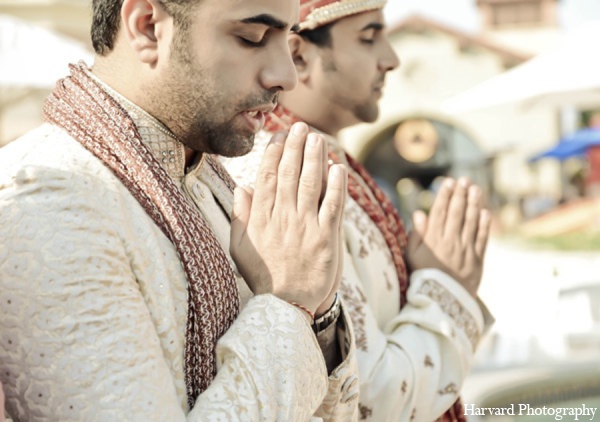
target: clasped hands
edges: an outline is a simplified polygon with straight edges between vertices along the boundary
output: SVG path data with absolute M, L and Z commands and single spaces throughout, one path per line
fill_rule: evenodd
M 344 165 L 334 164 L 328 169 L 327 141 L 319 134 L 311 133 L 305 123 L 296 123 L 288 134 L 279 133 L 274 136 L 265 151 L 254 189 L 237 187 L 234 196 L 230 251 L 239 271 L 255 295 L 270 293 L 286 301 L 300 304 L 317 316 L 329 309 L 342 279 L 343 263 L 343 241 L 342 226 L 347 187 L 347 170 Z M 414 229 L 409 238 L 407 259 L 411 269 L 436 268 L 448 273 L 472 295 L 476 297 L 482 273 L 483 260 L 490 229 L 490 213 L 483 208 L 481 190 L 466 179 L 454 180 L 446 179 L 435 200 L 429 216 L 419 211 L 414 214 Z
M 234 203 L 232 219 L 230 251 L 239 271 L 255 295 L 270 293 L 284 300 L 301 305 L 317 316 L 326 312 L 332 304 L 341 280 L 343 267 L 343 247 L 342 220 L 347 188 L 347 169 L 342 165 L 333 165 L 328 169 L 328 158 L 326 141 L 320 134 L 310 133 L 305 123 L 295 123 L 288 134 L 276 134 L 266 148 L 256 181 L 254 190 L 238 187 L 234 193 Z
M 491 216 L 488 210 L 483 208 L 482 193 L 479 187 L 470 183 L 468 179 L 462 178 L 457 181 L 449 178 L 444 180 L 428 216 L 419 210 L 413 214 L 414 228 L 409 237 L 407 259 L 411 270 L 435 268 L 443 271 L 452 277 L 474 297 L 476 298 L 482 275 L 484 257 L 490 232 Z

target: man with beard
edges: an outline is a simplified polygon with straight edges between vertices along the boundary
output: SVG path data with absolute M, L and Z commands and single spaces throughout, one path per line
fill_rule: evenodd
M 280 104 L 268 118 L 265 132 L 258 135 L 253 152 L 243 157 L 223 160 L 226 166 L 239 184 L 251 184 L 270 133 L 288 130 L 294 122 L 303 121 L 328 138 L 330 162 L 344 164 L 349 170 L 348 193 L 344 221 L 346 246 L 341 294 L 349 309 L 355 331 L 361 388 L 359 406 L 361 419 L 377 421 L 404 421 L 463 420 L 464 416 L 457 398 L 459 390 L 473 360 L 475 349 L 488 324 L 485 309 L 478 305 L 477 292 L 481 277 L 483 258 L 489 232 L 490 216 L 482 207 L 480 190 L 465 180 L 446 180 L 428 217 L 421 213 L 415 215 L 415 230 L 408 241 L 402 223 L 392 204 L 361 164 L 344 152 L 335 138 L 341 129 L 362 122 L 373 122 L 378 116 L 378 104 L 386 74 L 400 64 L 385 35 L 382 9 L 386 0 L 302 0 L 300 30 L 288 38 L 299 79 L 297 89 L 281 95 Z
M 299 17 L 297 0 L 93 0 L 92 40 L 97 54 L 92 70 L 82 63 L 71 66 L 71 75 L 60 81 L 43 108 L 46 123 L 0 151 L 0 334 L 0 380 L 4 386 L 8 411 L 16 420 L 139 421 L 261 420 L 304 421 L 316 416 L 328 420 L 349 420 L 357 414 L 358 386 L 352 333 L 336 295 L 342 272 L 341 219 L 348 175 L 343 165 L 327 169 L 326 142 L 300 122 L 287 135 L 275 137 L 267 149 L 253 192 L 238 189 L 212 154 L 239 155 L 251 150 L 255 133 L 263 126 L 265 113 L 273 109 L 279 92 L 293 88 L 297 80 L 286 37 Z M 314 317 L 328 320 L 313 328 Z

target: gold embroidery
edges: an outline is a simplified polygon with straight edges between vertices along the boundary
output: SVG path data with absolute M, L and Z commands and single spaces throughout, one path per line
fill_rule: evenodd
M 426 355 L 425 358 L 424 363 L 425 367 L 429 367 L 433 368 L 434 366 L 434 364 L 432 358 L 428 355 Z
M 428 279 L 423 282 L 418 291 L 419 294 L 424 294 L 439 304 L 443 311 L 454 320 L 458 327 L 464 331 L 474 350 L 480 338 L 480 334 L 477 328 L 475 320 L 473 317 L 447 289 L 434 280 Z
M 366 298 L 362 290 L 353 288 L 352 286 L 348 286 L 343 279 L 340 288 L 340 293 L 343 299 L 354 328 L 356 348 L 367 353 L 368 349 L 368 344 L 365 326 L 365 306 L 367 306 Z
M 344 17 L 363 12 L 383 8 L 387 0 L 342 0 L 337 2 L 313 9 L 306 17 L 304 21 L 300 23 L 300 29 L 301 31 L 314 29 L 327 23 L 332 22 Z
M 392 291 L 393 290 L 393 286 L 390 280 L 389 276 L 387 272 L 383 272 L 383 277 L 386 283 L 386 287 L 388 291 Z
M 369 419 L 372 415 L 373 411 L 372 409 L 359 403 L 360 420 L 365 420 Z
M 458 389 L 455 383 L 449 383 L 444 389 L 438 390 L 438 394 L 441 395 L 451 394 L 458 395 Z
M 361 239 L 360 244 L 359 257 L 363 259 L 367 257 L 369 255 L 368 251 L 365 247 L 363 242 Z

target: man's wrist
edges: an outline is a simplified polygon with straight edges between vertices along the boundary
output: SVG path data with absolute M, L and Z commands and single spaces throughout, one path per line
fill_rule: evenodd
M 312 325 L 315 319 L 315 316 L 313 312 L 303 305 L 300 304 L 294 301 L 286 301 L 290 304 L 296 307 L 302 311 L 305 315 L 309 317 L 309 321 Z
M 325 311 L 322 315 L 318 315 L 315 319 L 312 325 L 313 331 L 317 334 L 325 329 L 337 321 L 341 312 L 341 302 L 338 293 L 335 293 L 334 299 L 332 304 L 327 311 Z

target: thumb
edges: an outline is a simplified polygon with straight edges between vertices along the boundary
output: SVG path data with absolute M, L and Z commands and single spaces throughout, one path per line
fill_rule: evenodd
M 422 210 L 418 210 L 413 213 L 413 232 L 415 232 L 422 238 L 424 238 L 426 233 L 428 220 L 427 216 Z
M 231 222 L 230 241 L 230 248 L 233 256 L 233 249 L 241 243 L 248 226 L 252 201 L 252 197 L 250 193 L 243 188 L 238 186 L 234 191 L 234 199 Z
M 408 242 L 408 248 L 411 252 L 417 249 L 423 241 L 427 228 L 427 218 L 426 214 L 422 211 L 418 210 L 413 213 L 413 228 L 410 232 Z

